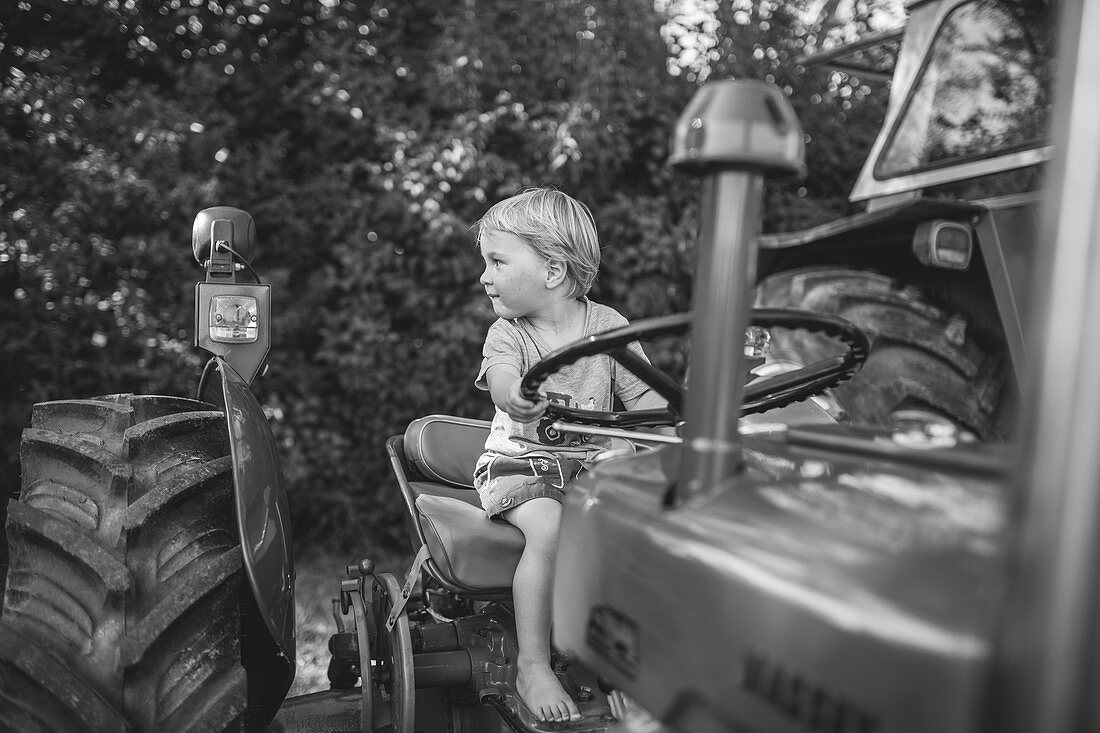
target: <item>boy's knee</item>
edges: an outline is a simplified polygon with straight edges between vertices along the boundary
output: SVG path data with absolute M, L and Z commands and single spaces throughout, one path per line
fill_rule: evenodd
M 561 520 L 561 504 L 550 498 L 539 498 L 528 501 L 516 507 L 504 515 L 507 520 L 521 530 L 528 544 L 543 543 L 556 543 Z
M 538 526 L 533 527 L 528 531 L 524 531 L 525 542 L 529 546 L 538 546 L 552 548 L 556 547 L 558 541 L 559 527 L 558 523 L 543 523 Z

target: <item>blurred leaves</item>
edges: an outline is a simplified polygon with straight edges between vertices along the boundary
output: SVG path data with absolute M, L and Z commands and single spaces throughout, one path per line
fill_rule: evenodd
M 194 282 L 202 276 L 187 241 L 195 212 L 212 205 L 238 206 L 255 216 L 260 246 L 255 266 L 274 289 L 272 369 L 254 388 L 271 416 L 288 480 L 296 540 L 349 546 L 402 543 L 405 523 L 383 443 L 413 418 L 433 411 L 487 417 L 492 404 L 471 385 L 492 313 L 477 282 L 480 266 L 469 228 L 490 205 L 528 185 L 556 185 L 591 206 L 606 250 L 594 296 L 635 319 L 689 309 L 698 184 L 670 172 L 664 165 L 671 126 L 701 79 L 731 75 L 767 79 L 785 88 L 804 120 L 812 174 L 804 183 L 769 186 L 766 228 L 787 229 L 815 224 L 847 211 L 846 193 L 881 117 L 883 90 L 793 62 L 809 36 L 797 3 L 715 3 L 702 55 L 679 57 L 698 25 L 682 16 L 692 4 L 638 0 L 515 2 L 508 0 L 159 0 L 10 0 L 0 8 L 0 385 L 3 490 L 18 491 L 18 440 L 33 402 L 123 391 L 193 395 L 204 358 L 192 345 Z

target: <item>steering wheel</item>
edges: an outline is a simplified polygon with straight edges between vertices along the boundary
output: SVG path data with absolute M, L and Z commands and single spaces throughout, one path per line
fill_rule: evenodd
M 576 424 L 619 428 L 675 425 L 681 421 L 684 401 L 684 388 L 673 379 L 627 348 L 630 343 L 666 336 L 681 335 L 690 331 L 691 313 L 642 320 L 601 334 L 589 336 L 556 350 L 535 364 L 521 380 L 520 394 L 533 401 L 539 400 L 538 390 L 546 379 L 560 369 L 585 357 L 606 354 L 635 375 L 668 401 L 666 408 L 619 412 L 588 410 L 549 403 L 546 414 Z M 776 327 L 822 333 L 843 343 L 847 351 L 792 371 L 755 381 L 745 387 L 741 415 L 760 413 L 802 400 L 849 379 L 865 362 L 869 349 L 869 340 L 861 330 L 849 322 L 836 316 L 792 309 L 769 308 L 752 311 L 751 326 Z

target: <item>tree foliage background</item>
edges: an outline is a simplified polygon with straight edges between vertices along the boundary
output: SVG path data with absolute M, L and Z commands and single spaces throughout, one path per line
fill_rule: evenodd
M 0 7 L 0 486 L 5 497 L 18 495 L 18 440 L 34 402 L 120 392 L 194 395 L 205 356 L 192 346 L 194 283 L 203 276 L 188 242 L 194 214 L 213 204 L 241 207 L 256 220 L 260 246 L 254 265 L 275 292 L 271 371 L 254 385 L 280 445 L 297 542 L 361 548 L 368 542 L 400 547 L 405 525 L 383 442 L 417 416 L 437 412 L 489 417 L 492 403 L 471 385 L 492 311 L 478 283 L 480 263 L 469 228 L 491 204 L 530 185 L 553 185 L 590 204 L 606 250 L 594 296 L 635 319 L 689 309 L 697 185 L 665 168 L 670 128 L 699 83 L 725 77 L 766 79 L 783 87 L 803 120 L 810 172 L 806 181 L 769 186 L 765 229 L 799 229 L 849 212 L 846 195 L 882 117 L 883 88 L 796 60 L 825 39 L 838 2 L 799 0 L 542 0 L 9 0 Z M 868 28 L 879 4 L 856 0 L 845 33 Z

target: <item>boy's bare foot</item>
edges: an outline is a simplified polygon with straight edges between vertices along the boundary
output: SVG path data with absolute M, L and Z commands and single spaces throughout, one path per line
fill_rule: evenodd
M 607 697 L 611 713 L 616 720 L 621 721 L 625 721 L 628 711 L 627 704 L 624 695 L 618 690 L 612 690 L 608 693 Z
M 576 705 L 563 688 L 552 670 L 547 665 L 535 665 L 528 668 L 521 667 L 518 671 L 516 683 L 518 693 L 526 705 L 539 720 L 556 722 L 575 721 L 580 719 L 581 715 Z

